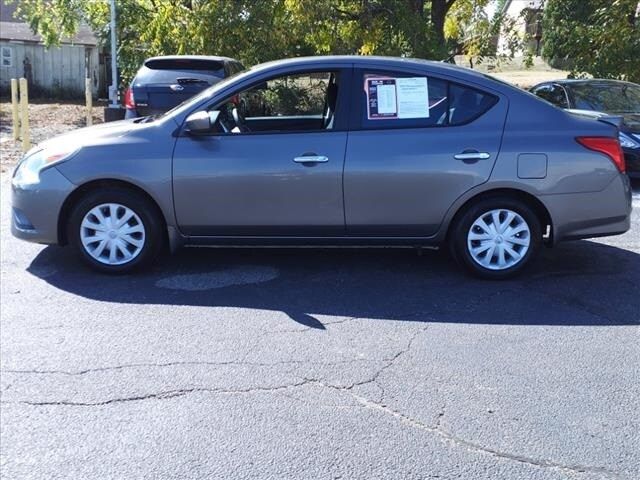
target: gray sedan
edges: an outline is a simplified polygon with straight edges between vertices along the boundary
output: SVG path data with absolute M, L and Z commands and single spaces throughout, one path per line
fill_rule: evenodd
M 83 129 L 49 140 L 28 152 L 13 176 L 13 234 L 22 239 L 49 244 L 70 244 L 89 265 L 103 272 L 125 272 L 149 264 L 167 247 L 171 252 L 183 245 L 339 245 L 448 246 L 459 263 L 472 273 L 485 278 L 505 278 L 520 271 L 531 262 L 543 244 L 552 245 L 560 241 L 624 233 L 630 228 L 631 192 L 615 126 L 603 121 L 576 117 L 518 89 L 478 73 L 446 64 L 406 59 L 344 56 L 290 59 L 261 65 L 222 81 L 162 116 L 117 122 Z M 244 99 L 260 97 L 261 109 L 239 108 Z

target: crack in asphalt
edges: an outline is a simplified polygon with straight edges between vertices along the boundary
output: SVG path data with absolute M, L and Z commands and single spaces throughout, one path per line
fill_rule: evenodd
M 555 461 L 524 456 L 494 449 L 459 437 L 441 427 L 440 421 L 445 412 L 440 413 L 436 422 L 435 426 L 430 426 L 403 413 L 359 395 L 347 389 L 337 389 L 345 391 L 364 407 L 379 411 L 413 427 L 436 435 L 446 441 L 469 450 L 491 455 L 500 458 L 537 467 L 557 469 L 566 472 L 578 474 L 598 474 L 613 479 L 621 479 L 620 475 L 605 468 L 572 464 L 565 464 Z M 324 383 L 325 388 L 336 388 Z
M 350 390 L 358 386 L 366 385 L 372 383 L 376 385 L 381 391 L 381 398 L 384 398 L 386 393 L 384 387 L 378 381 L 378 379 L 382 373 L 394 365 L 397 360 L 405 354 L 409 352 L 418 336 L 429 328 L 430 324 L 416 330 L 404 348 L 399 351 L 386 361 L 388 362 L 381 368 L 369 379 L 353 383 L 345 389 Z
M 49 370 L 29 369 L 22 370 L 18 369 L 10 369 L 0 370 L 0 373 L 22 374 L 79 376 L 93 373 L 126 369 L 155 367 L 159 368 L 177 366 L 193 366 L 197 365 L 208 366 L 246 366 L 267 367 L 281 365 L 293 365 L 313 363 L 314 365 L 325 366 L 341 365 L 362 362 L 388 362 L 373 377 L 365 381 L 352 384 L 354 386 L 375 382 L 379 375 L 393 364 L 398 357 L 410 350 L 413 343 L 419 334 L 425 331 L 430 326 L 428 325 L 416 331 L 409 341 L 406 347 L 390 358 L 374 359 L 357 358 L 353 359 L 328 362 L 318 362 L 311 360 L 286 360 L 275 362 L 252 362 L 246 361 L 248 354 L 243 356 L 243 360 L 214 362 L 206 361 L 183 361 L 159 363 L 136 363 L 112 366 L 88 368 L 76 371 L 69 371 L 53 369 Z M 361 317 L 351 317 L 332 322 L 326 322 L 325 325 L 335 325 L 358 319 Z M 403 318 L 409 318 L 427 313 L 425 312 L 416 312 L 404 315 Z M 304 329 L 292 330 L 290 332 L 304 332 L 315 328 L 308 327 Z M 276 333 L 283 333 L 283 331 L 277 331 Z
M 306 380 L 291 384 L 281 385 L 270 387 L 254 387 L 243 389 L 233 389 L 197 387 L 195 388 L 171 390 L 155 393 L 125 397 L 114 398 L 98 402 L 77 402 L 64 400 L 58 401 L 49 401 L 37 402 L 25 400 L 15 401 L 2 401 L 0 404 L 18 404 L 34 406 L 62 406 L 87 407 L 104 406 L 113 404 L 158 399 L 158 400 L 169 399 L 179 397 L 194 393 L 231 394 L 248 394 L 262 392 L 271 392 L 299 387 L 310 383 Z
M 336 391 L 347 393 L 363 407 L 381 412 L 407 425 L 438 436 L 443 440 L 469 450 L 520 463 L 543 468 L 551 468 L 578 474 L 593 473 L 616 479 L 621 477 L 617 474 L 604 468 L 572 464 L 565 464 L 555 461 L 535 458 L 501 451 L 461 438 L 442 428 L 441 421 L 446 412 L 446 406 L 442 407 L 433 426 L 427 424 L 388 406 L 357 394 L 352 389 L 374 382 L 381 390 L 383 399 L 385 393 L 384 387 L 377 381 L 381 374 L 393 366 L 396 361 L 410 351 L 419 335 L 427 330 L 430 324 L 414 332 L 404 348 L 389 358 L 384 366 L 368 379 L 345 386 L 333 385 L 314 378 L 305 378 L 296 383 L 267 387 L 253 387 L 244 389 L 204 388 L 200 387 L 196 388 L 171 390 L 156 393 L 116 398 L 98 402 L 53 401 L 45 402 L 21 401 L 2 401 L 3 404 L 24 404 L 34 406 L 66 406 L 89 407 L 102 406 L 135 401 L 172 399 L 195 393 L 230 394 L 246 394 L 284 391 L 310 385 L 315 385 Z M 16 373 L 61 373 L 69 375 L 80 375 L 91 372 L 145 366 L 191 365 L 195 364 L 218 365 L 233 364 L 238 362 L 174 362 L 166 364 L 135 364 L 123 366 L 88 369 L 78 372 L 44 371 L 12 371 Z M 267 365 L 275 365 L 293 362 L 277 362 Z M 339 363 L 351 363 L 360 359 L 356 359 Z M 306 363 L 300 360 L 296 363 Z M 255 365 L 249 362 L 245 364 Z
M 322 383 L 316 378 L 304 378 L 301 382 L 273 387 L 257 387 L 241 390 L 232 390 L 203 388 L 181 389 L 128 397 L 115 398 L 98 402 L 47 401 L 39 402 L 25 400 L 13 401 L 2 401 L 1 404 L 23 404 L 35 406 L 57 405 L 74 406 L 99 406 L 132 401 L 139 401 L 153 399 L 163 399 L 179 397 L 192 393 L 204 392 L 213 393 L 248 393 L 266 391 L 274 391 L 296 387 L 312 383 Z M 128 368 L 181 366 L 188 365 L 212 365 L 216 366 L 233 365 L 262 366 L 271 366 L 287 364 L 303 364 L 311 362 L 303 360 L 294 360 L 262 364 L 254 362 L 239 362 L 235 361 L 223 362 L 173 362 L 161 364 L 147 363 L 133 364 L 109 367 L 101 367 L 73 372 L 58 370 L 2 370 L 3 373 L 48 375 L 57 374 L 75 376 L 98 372 L 124 369 Z M 362 381 L 353 383 L 345 387 L 335 387 L 350 390 L 354 387 L 371 383 L 376 383 L 384 396 L 384 388 L 376 382 L 378 378 L 384 371 L 392 366 L 396 360 L 409 351 L 418 335 L 428 329 L 428 325 L 417 330 L 412 336 L 406 346 L 386 361 L 385 365 L 376 372 L 372 377 Z M 351 359 L 342 361 L 330 362 L 319 362 L 318 365 L 337 365 L 361 362 L 375 362 L 380 360 L 358 359 Z
M 407 425 L 435 435 L 452 444 L 473 451 L 491 455 L 499 458 L 542 468 L 551 468 L 578 474 L 592 473 L 602 475 L 614 479 L 620 479 L 620 475 L 605 468 L 572 464 L 565 464 L 555 461 L 535 458 L 501 451 L 461 438 L 442 428 L 440 424 L 440 420 L 444 414 L 444 409 L 439 415 L 435 426 L 428 425 L 401 412 L 357 394 L 351 390 L 362 382 L 346 386 L 333 385 L 313 378 L 306 378 L 301 381 L 295 383 L 270 387 L 255 387 L 244 389 L 227 389 L 197 388 L 170 390 L 156 393 L 111 399 L 99 402 L 81 402 L 63 401 L 43 402 L 21 401 L 2 401 L 1 404 L 21 404 L 33 406 L 60 406 L 89 407 L 104 406 L 122 403 L 155 399 L 160 400 L 175 398 L 194 393 L 228 394 L 229 395 L 284 391 L 310 385 L 315 385 L 332 390 L 347 393 L 363 407 L 384 413 Z
M 385 394 L 384 387 L 377 381 L 383 372 L 394 366 L 399 359 L 410 351 L 420 334 L 428 330 L 430 324 L 416 330 L 404 347 L 389 358 L 382 361 L 387 362 L 368 379 L 346 385 L 333 385 L 317 378 L 304 378 L 298 382 L 268 387 L 253 387 L 242 389 L 211 388 L 201 387 L 171 390 L 127 397 L 114 398 L 97 402 L 49 401 L 42 402 L 26 401 L 2 401 L 1 404 L 21 404 L 33 406 L 60 406 L 89 407 L 104 406 L 135 401 L 172 399 L 195 393 L 202 393 L 234 395 L 285 391 L 313 385 L 347 394 L 363 408 L 374 410 L 389 416 L 402 423 L 436 436 L 445 442 L 471 451 L 489 455 L 498 458 L 540 468 L 548 468 L 574 474 L 596 474 L 612 479 L 620 479 L 621 475 L 602 467 L 589 466 L 577 464 L 565 464 L 557 461 L 537 458 L 498 450 L 460 437 L 442 428 L 442 419 L 446 413 L 446 405 L 442 406 L 436 417 L 435 423 L 430 425 L 392 408 L 381 402 L 374 401 L 353 391 L 356 387 L 374 383 L 381 391 L 381 401 Z M 162 364 L 134 364 L 81 370 L 77 372 L 30 370 L 6 370 L 3 372 L 16 373 L 83 375 L 87 373 L 138 367 L 163 367 L 177 365 L 232 365 L 271 366 L 283 364 L 302 364 L 311 362 L 300 360 L 261 364 L 253 362 L 173 362 Z M 343 361 L 323 363 L 324 365 L 345 364 L 361 361 L 376 361 L 378 360 L 353 359 Z
M 184 361 L 160 363 L 138 363 L 101 367 L 89 368 L 76 371 L 54 370 L 40 370 L 36 369 L 22 370 L 0 370 L 0 373 L 20 374 L 53 375 L 80 376 L 92 373 L 121 370 L 133 368 L 162 368 L 176 366 L 239 366 L 268 367 L 282 365 L 295 365 L 313 363 L 314 365 L 327 366 L 342 365 L 361 362 L 368 362 L 372 363 L 386 361 L 385 359 L 380 360 L 376 359 L 356 358 L 355 359 L 332 361 L 333 362 L 318 362 L 311 360 L 286 360 L 275 362 L 250 362 L 242 360 L 238 361 L 223 361 L 219 362 L 201 361 Z

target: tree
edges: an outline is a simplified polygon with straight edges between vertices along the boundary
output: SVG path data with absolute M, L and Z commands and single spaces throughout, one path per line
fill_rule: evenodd
M 456 49 L 460 39 L 445 36 L 445 25 L 450 12 L 466 12 L 465 6 L 473 5 L 472 15 L 461 15 L 465 27 L 460 31 L 488 31 L 495 26 L 486 22 L 479 13 L 490 0 L 153 0 L 117 0 L 119 69 L 123 85 L 128 83 L 144 59 L 149 56 L 172 54 L 216 54 L 237 58 L 247 65 L 285 57 L 321 54 L 379 54 L 444 60 Z M 18 14 L 30 23 L 33 30 L 41 35 L 47 45 L 57 45 L 63 36 L 73 36 L 81 22 L 86 22 L 106 45 L 109 40 L 109 0 L 20 0 Z M 490 54 L 471 47 L 479 43 L 477 38 L 467 43 L 474 56 Z
M 593 75 L 595 77 L 624 79 L 640 83 L 640 5 L 639 0 L 548 0 L 545 7 L 543 22 L 543 56 L 554 66 L 570 68 L 573 76 Z
M 290 33 L 284 0 L 143 0 L 117 0 L 117 23 L 119 68 L 123 83 L 128 83 L 146 57 L 157 55 L 176 54 L 214 54 L 238 58 L 248 65 L 296 54 L 296 42 Z M 109 41 L 109 0 L 20 0 L 18 15 L 27 20 L 35 32 L 41 34 L 46 45 L 57 45 L 63 37 L 73 36 L 81 22 L 86 22 L 106 45 Z
M 449 43 L 453 43 L 453 51 L 457 54 L 462 54 L 466 56 L 472 69 L 475 61 L 479 63 L 489 58 L 497 62 L 513 57 L 517 51 L 523 51 L 526 65 L 532 62 L 531 53 L 526 47 L 527 36 L 521 34 L 517 27 L 518 23 L 523 17 L 513 18 L 507 15 L 504 8 L 505 1 L 501 0 L 494 4 L 496 12 L 490 17 L 487 12 L 487 7 L 493 0 L 458 0 L 450 10 L 445 22 L 444 31 L 445 38 Z M 496 51 L 499 37 L 503 39 L 504 50 L 500 52 Z
M 437 44 L 443 47 L 446 45 L 444 32 L 444 28 L 447 14 L 453 6 L 456 0 L 431 0 L 430 18 L 431 24 Z M 422 1 L 423 2 L 415 2 L 424 4 L 426 2 Z

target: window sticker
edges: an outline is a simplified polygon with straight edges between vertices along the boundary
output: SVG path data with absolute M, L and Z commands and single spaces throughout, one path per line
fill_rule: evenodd
M 414 77 L 412 78 L 400 78 L 396 79 L 396 83 L 398 104 L 398 118 L 429 118 L 429 102 L 427 77 Z
M 379 77 L 377 78 L 367 78 L 365 84 L 367 99 L 368 119 L 390 119 L 397 118 L 397 106 L 396 83 L 396 78 Z
M 428 85 L 426 77 L 395 78 L 385 77 L 374 77 L 365 79 L 365 89 L 367 97 L 367 116 L 368 120 L 383 119 L 400 119 L 429 118 L 429 106 Z

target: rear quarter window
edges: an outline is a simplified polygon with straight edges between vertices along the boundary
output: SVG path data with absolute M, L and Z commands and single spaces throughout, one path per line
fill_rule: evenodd
M 469 87 L 451 83 L 449 87 L 449 125 L 459 125 L 468 123 L 480 117 L 492 107 L 498 101 L 497 97 Z
M 410 128 L 455 126 L 469 123 L 486 113 L 499 100 L 495 96 L 473 88 L 433 77 L 394 72 L 367 71 L 362 74 L 359 94 L 360 126 L 364 129 Z

